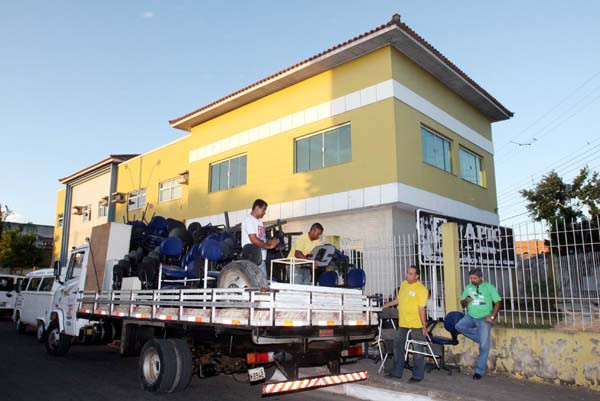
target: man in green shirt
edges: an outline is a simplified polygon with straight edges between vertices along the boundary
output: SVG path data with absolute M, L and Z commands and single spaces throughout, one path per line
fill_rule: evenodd
M 461 305 L 467 308 L 467 313 L 455 326 L 456 330 L 480 345 L 479 348 L 480 353 L 474 373 L 473 379 L 478 380 L 485 374 L 491 338 L 491 324 L 495 320 L 501 305 L 501 299 L 496 288 L 493 284 L 483 281 L 482 269 L 476 268 L 469 271 L 469 278 L 470 284 L 466 286 L 461 297 Z

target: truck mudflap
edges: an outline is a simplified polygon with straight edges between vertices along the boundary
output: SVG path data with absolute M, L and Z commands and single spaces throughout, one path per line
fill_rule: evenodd
M 357 372 L 334 375 L 319 376 L 300 379 L 291 381 L 287 381 L 267 384 L 262 387 L 262 394 L 266 396 L 271 395 L 298 391 L 302 391 L 321 387 L 325 387 L 354 382 L 363 381 L 368 379 L 368 371 L 360 371 Z

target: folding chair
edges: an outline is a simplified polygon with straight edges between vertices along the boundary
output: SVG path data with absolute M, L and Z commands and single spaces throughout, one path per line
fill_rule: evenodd
M 438 370 L 440 366 L 437 358 L 440 358 L 440 355 L 436 355 L 433 351 L 431 346 L 431 342 L 427 341 L 416 340 L 411 338 L 412 329 L 408 331 L 405 344 L 405 351 L 404 360 L 407 361 L 408 355 L 410 353 L 414 354 L 418 354 L 433 358 L 433 359 Z M 425 347 L 426 352 L 417 351 L 413 346 L 418 345 Z
M 395 321 L 398 317 L 397 309 L 393 308 L 383 309 L 379 314 L 379 319 L 378 334 L 375 340 L 371 345 L 378 347 L 379 355 L 381 362 L 380 366 L 377 372 L 379 374 L 384 367 L 385 364 L 390 355 L 393 355 L 393 343 L 396 331 L 396 326 Z

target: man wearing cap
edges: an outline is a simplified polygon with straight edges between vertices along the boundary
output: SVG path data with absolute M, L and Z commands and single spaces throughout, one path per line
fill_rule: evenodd
M 501 305 L 501 299 L 495 286 L 488 282 L 483 282 L 482 270 L 477 267 L 469 271 L 469 279 L 470 283 L 465 288 L 461 297 L 461 305 L 467 308 L 467 313 L 455 326 L 456 330 L 475 342 L 479 344 L 479 355 L 474 372 L 473 379 L 478 380 L 485 374 L 491 339 L 491 325 L 495 320 Z

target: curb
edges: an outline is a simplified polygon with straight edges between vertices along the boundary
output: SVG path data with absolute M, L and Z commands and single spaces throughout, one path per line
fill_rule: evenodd
M 381 388 L 367 385 L 357 384 L 345 384 L 335 386 L 327 387 L 317 390 L 320 391 L 340 395 L 344 395 L 355 398 L 368 401 L 434 401 L 434 399 L 430 397 L 412 393 L 408 393 Z

